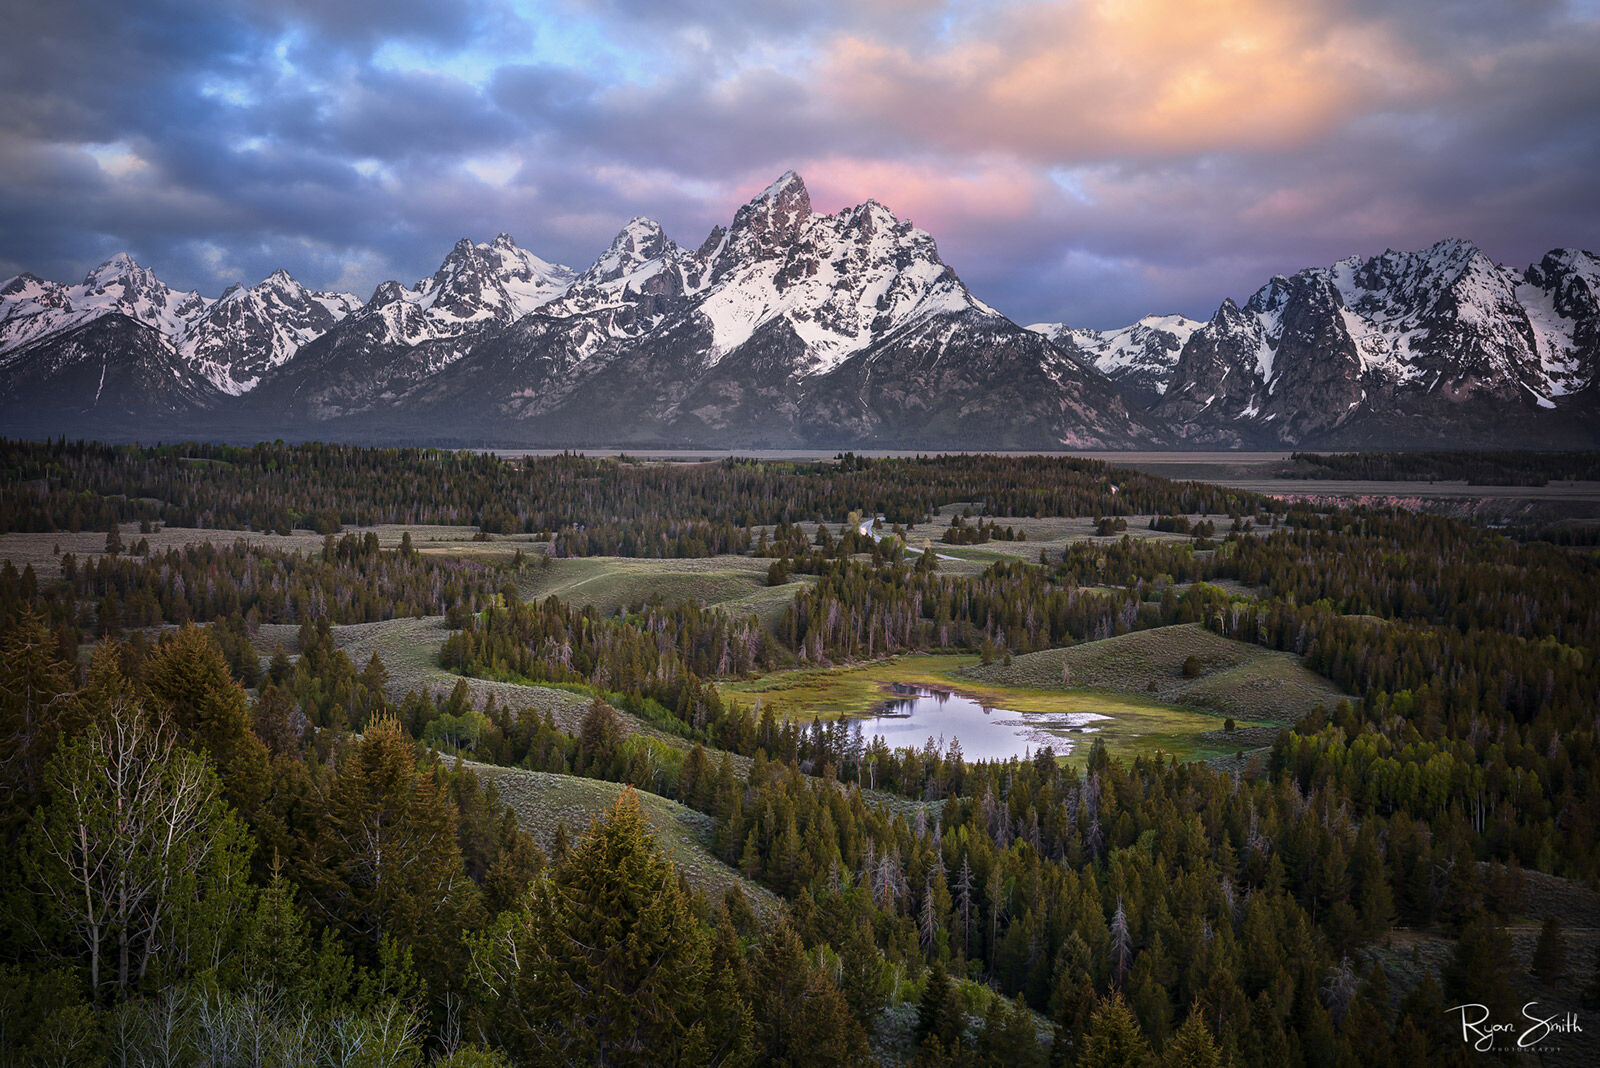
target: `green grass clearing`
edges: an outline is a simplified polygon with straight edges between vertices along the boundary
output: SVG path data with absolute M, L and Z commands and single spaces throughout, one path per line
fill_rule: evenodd
M 766 587 L 766 574 L 771 561 L 763 558 L 728 555 L 708 558 L 684 559 L 658 559 L 603 557 L 564 558 L 529 567 L 519 577 L 520 590 L 528 600 L 541 600 L 552 595 L 579 607 L 592 606 L 607 614 L 658 595 L 668 601 L 695 599 L 709 606 L 722 606 L 731 611 L 778 612 L 792 599 L 796 584 L 773 588 Z
M 1221 716 L 1267 724 L 1291 724 L 1318 706 L 1330 708 L 1347 696 L 1330 681 L 1306 669 L 1296 656 L 1225 638 L 1192 623 L 1133 632 L 1104 640 L 1017 656 L 1011 665 L 974 666 L 961 673 L 965 679 L 992 684 L 1063 690 L 1062 671 L 1067 668 L 1067 687 L 1141 695 L 1155 701 L 1205 709 Z M 1182 665 L 1192 655 L 1200 662 L 1201 672 L 1196 678 L 1184 678 Z
M 964 670 L 979 665 L 978 657 L 970 654 L 924 655 L 918 653 L 840 669 L 807 668 L 772 673 L 760 678 L 722 684 L 723 692 L 753 704 L 757 700 L 778 715 L 807 722 L 814 717 L 829 719 L 846 714 L 866 714 L 885 698 L 887 684 L 898 683 L 949 688 L 991 707 L 1046 714 L 1091 713 L 1110 717 L 1096 724 L 1097 733 L 1084 736 L 1069 759 L 1081 761 L 1087 756 L 1089 741 L 1098 736 L 1114 755 L 1128 757 L 1160 751 L 1184 759 L 1206 759 L 1233 753 L 1238 747 L 1237 740 L 1222 733 L 1219 716 L 1161 703 L 1138 696 L 1077 689 L 1049 689 L 976 680 L 967 676 Z

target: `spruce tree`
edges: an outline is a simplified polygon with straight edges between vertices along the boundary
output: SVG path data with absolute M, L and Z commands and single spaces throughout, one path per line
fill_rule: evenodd
M 1163 1051 L 1161 1059 L 1161 1068 L 1222 1068 L 1222 1057 L 1214 1039 L 1197 1011 L 1191 1011 L 1185 1021 L 1175 1032 Z
M 942 964 L 937 962 L 929 971 L 919 1005 L 916 1033 L 919 1040 L 929 1037 L 936 1038 L 941 1048 L 953 1053 L 966 1031 L 966 1020 L 959 995 Z
M 1507 933 L 1486 914 L 1478 912 L 1463 928 L 1452 958 L 1443 971 L 1445 991 L 1450 1004 L 1479 1003 L 1487 1006 L 1497 1019 L 1515 1016 L 1517 1006 L 1510 984 L 1511 943 Z
M 710 949 L 706 934 L 690 912 L 688 899 L 650 830 L 635 792 L 627 787 L 606 816 L 595 820 L 586 836 L 536 889 L 518 939 L 521 966 L 516 985 L 524 1014 L 520 1039 L 527 1056 L 541 1063 L 648 1064 L 693 1064 L 706 1058 L 709 1030 L 702 1016 L 710 1011 L 728 1011 L 729 1006 L 707 1006 L 702 999 L 709 975 Z
M 820 1064 L 841 1065 L 867 1062 L 867 1039 L 843 995 L 830 978 L 810 965 L 800 939 L 786 920 L 781 920 L 767 934 L 756 957 L 751 978 L 751 1002 L 759 1062 L 765 1065 L 792 1066 Z
M 227 798 L 247 816 L 251 816 L 267 791 L 268 763 L 266 746 L 253 732 L 246 693 L 233 678 L 225 659 L 206 630 L 187 624 L 171 636 L 163 639 L 148 659 L 143 680 L 153 710 L 176 728 L 179 743 L 208 755 L 220 772 Z
M 1121 995 L 1117 993 L 1102 999 L 1091 1018 L 1089 1028 L 1082 1041 L 1079 1063 L 1097 1068 L 1152 1068 L 1155 1062 L 1154 1056 L 1131 1011 Z
M 1531 960 L 1533 974 L 1543 982 L 1555 983 L 1565 976 L 1567 968 L 1566 946 L 1560 921 L 1554 914 L 1544 920 Z
M 419 971 L 437 991 L 446 989 L 461 973 L 458 943 L 461 926 L 476 922 L 479 894 L 465 873 L 458 837 L 458 813 L 441 776 L 433 767 L 420 764 L 415 746 L 392 717 L 377 720 L 340 758 L 322 801 L 324 807 L 310 837 L 299 870 L 319 908 L 353 938 L 367 963 L 376 958 L 385 939 L 414 954 Z

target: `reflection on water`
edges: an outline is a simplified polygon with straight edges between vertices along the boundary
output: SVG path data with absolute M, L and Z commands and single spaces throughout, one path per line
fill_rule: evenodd
M 1110 718 L 1096 713 L 1038 713 L 986 707 L 968 696 L 919 686 L 892 684 L 890 690 L 894 695 L 880 704 L 871 715 L 858 717 L 866 740 L 880 735 L 890 748 L 923 747 L 930 737 L 943 749 L 957 738 L 966 761 L 1007 759 L 1050 744 L 1059 756 L 1071 752 L 1075 742 L 1099 730 L 1093 723 Z

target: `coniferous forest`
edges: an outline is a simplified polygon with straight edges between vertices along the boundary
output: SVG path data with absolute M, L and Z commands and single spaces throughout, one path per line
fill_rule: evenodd
M 1394 508 L 1314 506 L 1077 459 L 985 456 L 681 463 L 300 445 L 136 447 L 60 441 L 0 445 L 0 1064 L 652 1065 L 1363 1066 L 1479 1063 L 1460 1005 L 1528 1031 L 1527 1003 L 1585 1030 L 1549 1029 L 1524 1053 L 1504 1034 L 1487 1056 L 1589 1064 L 1600 1049 L 1600 941 L 1592 915 L 1600 855 L 1600 552 L 1540 529 L 1497 530 Z M 739 687 L 781 672 L 804 678 L 896 657 L 966 654 L 995 669 L 1177 627 L 1305 667 L 1344 696 L 1244 733 L 1225 756 L 1186 760 L 1158 745 L 1123 753 L 1099 740 L 996 760 L 967 760 L 955 738 L 895 748 L 840 717 L 780 714 Z M 624 592 L 612 605 L 531 589 L 580 558 L 734 563 L 765 575 L 765 601 Z M 350 638 L 404 625 L 438 637 L 425 673 L 401 676 L 379 651 L 352 658 Z M 1324 471 L 1342 477 L 1430 477 L 1453 457 L 1321 457 Z M 592 820 L 542 819 L 517 799 L 525 783 L 595 798 Z M 88 533 L 97 549 L 16 561 L 2 547 Z M 484 552 L 437 551 L 409 528 L 472 527 Z M 1541 457 L 1475 457 L 1470 470 L 1537 479 Z M 1028 521 L 1072 519 L 1082 536 L 1036 541 Z M 1593 472 L 1594 456 L 1565 455 L 1547 477 Z M 1063 666 L 1036 688 L 1058 694 L 1077 685 Z

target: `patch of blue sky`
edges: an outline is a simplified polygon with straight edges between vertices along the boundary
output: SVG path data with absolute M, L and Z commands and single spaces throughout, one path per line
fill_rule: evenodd
M 448 74 L 478 88 L 486 87 L 500 67 L 515 64 L 548 65 L 577 71 L 600 83 L 624 81 L 646 84 L 653 80 L 660 68 L 659 58 L 643 49 L 614 43 L 603 21 L 580 12 L 568 4 L 514 0 L 510 7 L 518 24 L 501 27 L 497 32 L 482 34 L 465 48 L 439 48 L 414 39 L 390 39 L 375 50 L 372 62 L 377 68 L 401 71 L 424 71 Z
M 1055 167 L 1048 172 L 1050 178 L 1055 185 L 1071 198 L 1084 205 L 1091 205 L 1095 203 L 1095 198 L 1088 188 L 1089 174 L 1085 168 L 1077 168 Z

